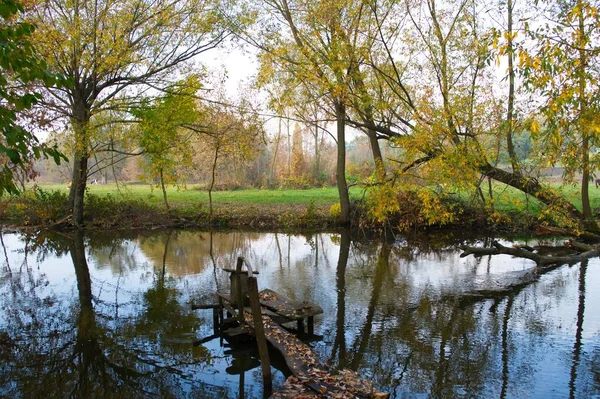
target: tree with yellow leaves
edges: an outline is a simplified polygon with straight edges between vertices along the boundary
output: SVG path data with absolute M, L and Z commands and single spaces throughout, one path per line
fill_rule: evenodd
M 600 18 L 597 2 L 579 0 L 577 1 L 540 1 L 537 5 L 538 14 L 544 17 L 540 24 L 527 30 L 535 45 L 526 51 L 521 51 L 519 65 L 528 88 L 534 93 L 542 97 L 541 111 L 545 118 L 543 127 L 533 121 L 532 129 L 541 144 L 548 164 L 559 162 L 564 166 L 566 176 L 572 180 L 577 172 L 581 174 L 581 201 L 585 228 L 597 231 L 599 227 L 593 218 L 589 195 L 589 182 L 600 166 L 600 156 L 591 154 L 592 149 L 600 147 L 600 132 L 598 114 L 600 107 L 600 72 L 597 67 L 597 58 L 600 54 Z
M 347 108 L 352 105 L 350 87 L 358 73 L 372 42 L 368 37 L 361 35 L 363 25 L 369 22 L 367 3 L 361 0 L 351 1 L 336 0 L 307 2 L 291 0 L 268 0 L 264 2 L 266 10 L 271 17 L 262 32 L 263 40 L 256 40 L 256 44 L 262 50 L 261 57 L 262 76 L 283 72 L 287 84 L 292 90 L 303 85 L 310 89 L 305 91 L 312 93 L 315 99 L 324 99 L 329 113 L 336 122 L 337 155 L 336 178 L 341 207 L 340 218 L 341 223 L 348 223 L 350 219 L 350 202 L 345 174 L 346 154 L 345 141 L 348 119 Z
M 93 122 L 95 116 L 108 111 L 125 112 L 143 97 L 161 91 L 174 80 L 180 80 L 187 71 L 183 67 L 190 64 L 199 55 L 219 45 L 228 35 L 221 10 L 231 9 L 217 0 L 187 0 L 183 1 L 161 0 L 42 0 L 31 3 L 26 15 L 38 27 L 33 36 L 36 48 L 49 65 L 69 79 L 72 84 L 65 88 L 47 88 L 43 101 L 47 110 L 55 111 L 56 117 L 67 120 L 73 133 L 74 161 L 70 199 L 74 224 L 78 226 L 83 223 L 83 204 L 91 147 L 95 129 Z

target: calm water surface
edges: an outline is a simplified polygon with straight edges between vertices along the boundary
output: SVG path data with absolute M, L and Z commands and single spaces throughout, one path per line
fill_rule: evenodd
M 315 334 L 322 337 L 309 342 L 322 361 L 357 370 L 395 398 L 600 398 L 600 260 L 562 267 L 540 276 L 540 280 L 503 295 L 473 297 L 473 291 L 496 289 L 513 282 L 533 266 L 529 261 L 503 256 L 461 259 L 455 245 L 465 241 L 451 236 L 429 236 L 416 239 L 398 238 L 395 242 L 351 241 L 347 233 L 297 235 L 241 232 L 221 233 L 169 231 L 119 235 L 112 232 L 95 236 L 2 234 L 0 285 L 0 396 L 14 398 L 103 398 L 124 397 L 262 398 L 262 389 L 257 349 L 247 345 L 233 345 L 214 335 L 211 310 L 191 311 L 190 303 L 214 303 L 215 289 L 228 289 L 228 274 L 218 269 L 234 266 L 236 257 L 243 254 L 259 272 L 259 288 L 270 288 L 292 298 L 318 303 L 325 311 L 315 320 Z M 289 373 L 280 359 L 273 357 L 274 388 L 280 386 Z M 482 246 L 484 239 L 465 242 Z

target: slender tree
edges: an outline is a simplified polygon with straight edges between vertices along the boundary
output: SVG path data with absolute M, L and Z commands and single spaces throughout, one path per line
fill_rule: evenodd
M 350 221 L 350 203 L 346 178 L 346 150 L 345 143 L 348 118 L 347 108 L 351 105 L 349 88 L 354 74 L 358 73 L 363 55 L 362 51 L 366 46 L 360 31 L 367 15 L 365 4 L 360 1 L 321 1 L 309 3 L 286 0 L 270 0 L 265 2 L 268 11 L 279 24 L 280 32 L 272 32 L 272 26 L 266 26 L 263 36 L 268 40 L 256 41 L 262 50 L 261 62 L 263 70 L 270 72 L 282 70 L 294 79 L 292 84 L 308 86 L 317 98 L 322 97 L 326 99 L 327 110 L 336 122 L 337 156 L 336 177 L 341 209 L 340 220 L 343 224 Z
M 561 162 L 565 169 L 567 177 L 573 178 L 576 172 L 581 174 L 581 200 L 583 217 L 586 229 L 599 230 L 593 218 L 589 195 L 589 182 L 599 165 L 598 160 L 590 156 L 591 148 L 600 144 L 600 135 L 597 128 L 599 104 L 598 100 L 600 75 L 595 60 L 600 53 L 598 42 L 600 35 L 600 22 L 597 4 L 589 1 L 549 2 L 540 2 L 539 13 L 547 19 L 543 25 L 529 30 L 530 35 L 534 39 L 535 47 L 527 52 L 521 52 L 521 68 L 528 87 L 537 94 L 541 94 L 545 100 L 541 110 L 546 119 L 545 129 L 541 132 L 538 127 L 534 127 L 535 133 L 540 133 L 548 163 Z

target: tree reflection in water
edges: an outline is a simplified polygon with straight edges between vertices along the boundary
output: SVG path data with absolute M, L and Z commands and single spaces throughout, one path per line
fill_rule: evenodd
M 259 397 L 262 390 L 256 354 L 247 348 L 222 347 L 217 337 L 194 348 L 192 341 L 213 335 L 211 312 L 191 312 L 185 301 L 210 303 L 216 287 L 228 289 L 227 275 L 217 269 L 234 265 L 235 257 L 243 254 L 259 272 L 259 288 L 271 288 L 291 298 L 319 303 L 325 313 L 316 319 L 315 332 L 324 339 L 310 343 L 321 360 L 359 371 L 394 398 L 409 397 L 562 397 L 585 398 L 600 394 L 600 342 L 597 335 L 600 323 L 591 304 L 598 302 L 600 287 L 599 262 L 559 268 L 534 282 L 501 295 L 461 298 L 480 282 L 501 281 L 501 270 L 520 272 L 530 266 L 509 258 L 461 259 L 455 245 L 466 241 L 452 236 L 405 237 L 394 242 L 354 241 L 349 233 L 274 234 L 172 231 L 140 233 L 117 238 L 106 235 L 85 239 L 81 236 L 42 235 L 2 240 L 4 250 L 0 280 L 0 361 L 0 396 L 17 397 L 141 397 Z
M 208 352 L 203 347 L 195 348 L 191 345 L 168 345 L 160 338 L 181 332 L 191 332 L 200 321 L 177 301 L 178 292 L 166 282 L 164 267 L 157 275 L 154 286 L 143 295 L 140 314 L 116 319 L 100 309 L 108 308 L 93 293 L 93 286 L 87 262 L 83 234 L 60 237 L 39 237 L 29 250 L 38 250 L 38 256 L 44 257 L 50 251 L 56 256 L 70 254 L 76 277 L 77 297 L 61 298 L 45 291 L 44 274 L 39 274 L 38 280 L 13 275 L 9 282 L 13 303 L 3 305 L 10 308 L 3 322 L 0 343 L 2 359 L 4 364 L 0 388 L 3 395 L 14 397 L 76 397 L 80 398 L 121 397 L 181 397 L 206 393 L 203 388 L 192 384 L 192 376 L 201 366 L 210 360 Z M 218 396 L 218 390 L 211 389 L 211 396 Z

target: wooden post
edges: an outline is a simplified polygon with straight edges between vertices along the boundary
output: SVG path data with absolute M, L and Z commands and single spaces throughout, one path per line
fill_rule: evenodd
M 315 317 L 312 316 L 308 317 L 308 333 L 309 335 L 313 335 L 314 333 L 314 318 Z
M 263 382 L 264 390 L 263 397 L 270 397 L 272 392 L 272 385 L 270 363 L 266 337 L 263 324 L 261 308 L 259 300 L 257 281 L 255 277 L 248 277 L 248 290 L 254 325 L 255 334 L 261 363 Z
M 304 319 L 302 318 L 297 320 L 297 329 L 299 333 L 303 333 L 304 331 Z
M 214 335 L 218 335 L 220 322 L 219 319 L 219 308 L 217 307 L 215 308 L 213 308 L 213 327 Z
M 244 291 L 242 285 L 242 268 L 244 261 L 244 257 L 238 257 L 236 268 L 236 272 L 231 275 L 232 279 L 231 294 L 233 301 L 238 308 L 238 319 L 241 325 L 244 321 L 243 313 L 244 303 Z

